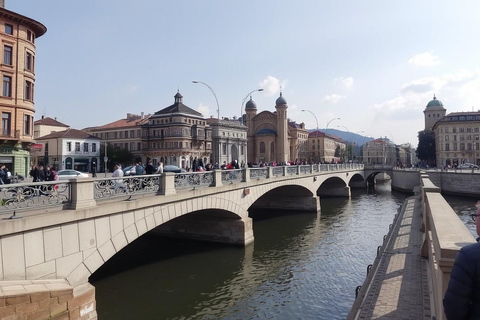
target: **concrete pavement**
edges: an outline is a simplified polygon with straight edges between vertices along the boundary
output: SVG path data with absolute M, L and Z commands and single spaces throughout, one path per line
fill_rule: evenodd
M 409 319 L 431 319 L 429 292 L 426 267 L 427 261 L 420 256 L 423 235 L 420 230 L 422 221 L 421 199 L 418 195 L 406 199 L 392 226 L 391 230 L 387 236 L 376 260 L 357 298 L 347 319 Z

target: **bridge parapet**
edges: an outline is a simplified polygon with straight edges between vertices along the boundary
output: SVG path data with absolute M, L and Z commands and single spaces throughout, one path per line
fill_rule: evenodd
M 431 301 L 433 301 L 434 307 L 432 311 L 432 316 L 436 316 L 438 320 L 446 319 L 443 310 L 443 298 L 447 288 L 455 258 L 458 252 L 462 247 L 476 242 L 473 236 L 460 219 L 441 194 L 439 188 L 433 185 L 427 175 L 422 175 L 421 179 L 423 216 L 424 224 L 424 239 L 422 247 L 422 256 L 428 259 L 427 270 L 429 274 L 429 285 L 431 293 Z

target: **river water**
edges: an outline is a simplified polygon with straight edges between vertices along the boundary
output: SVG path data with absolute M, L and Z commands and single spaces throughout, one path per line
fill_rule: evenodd
M 368 265 L 374 262 L 377 246 L 381 245 L 394 217 L 407 195 L 391 191 L 390 184 L 378 184 L 374 191 L 352 190 L 352 199 L 334 198 L 321 200 L 321 213 L 300 213 L 282 214 L 267 212 L 254 214 L 254 244 L 245 248 L 144 235 L 111 259 L 91 277 L 90 281 L 96 288 L 97 311 L 100 320 L 113 319 L 345 319 L 355 299 L 355 288 L 363 283 Z

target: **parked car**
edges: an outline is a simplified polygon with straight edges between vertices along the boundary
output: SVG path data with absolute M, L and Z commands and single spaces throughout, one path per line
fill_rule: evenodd
M 73 178 L 88 178 L 89 176 L 88 174 L 80 172 L 75 170 L 71 170 L 67 169 L 68 170 L 63 170 L 57 171 L 57 175 L 59 180 L 67 180 Z
M 163 172 L 167 172 L 180 173 L 185 172 L 187 171 L 182 168 L 177 167 L 179 166 L 171 165 L 165 165 L 163 171 Z
M 471 163 L 464 163 L 459 165 L 458 164 L 457 169 L 479 169 L 479 166 Z
M 136 172 L 135 165 L 133 165 L 131 166 L 126 167 L 123 169 L 124 175 L 124 176 L 128 176 L 135 175 Z

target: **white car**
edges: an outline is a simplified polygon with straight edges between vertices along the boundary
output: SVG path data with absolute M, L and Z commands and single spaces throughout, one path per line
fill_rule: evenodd
M 478 166 L 471 163 L 463 163 L 465 164 L 461 164 L 457 166 L 457 169 L 476 169 L 480 168 Z
M 66 169 L 68 170 L 63 170 L 57 171 L 57 175 L 59 180 L 67 180 L 73 178 L 88 178 L 89 176 L 88 174 L 84 173 L 74 170 Z

